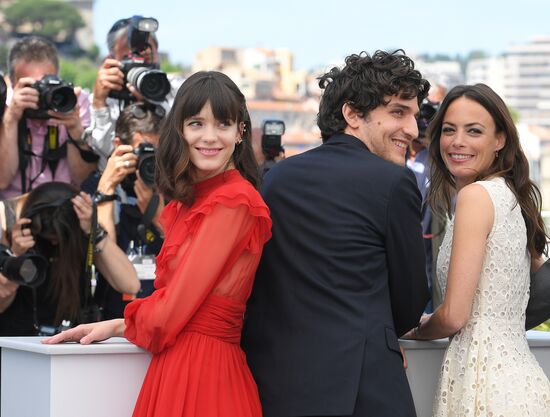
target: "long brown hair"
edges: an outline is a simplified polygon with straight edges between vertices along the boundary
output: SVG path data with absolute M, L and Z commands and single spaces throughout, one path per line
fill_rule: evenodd
M 181 201 L 188 205 L 192 204 L 194 199 L 192 173 L 192 165 L 188 144 L 183 135 L 183 124 L 185 120 L 199 113 L 206 103 L 210 103 L 214 117 L 219 121 L 229 120 L 244 124 L 241 143 L 236 146 L 232 157 L 235 168 L 257 189 L 259 185 L 259 176 L 257 164 L 253 154 L 251 139 L 252 127 L 244 96 L 233 81 L 225 74 L 214 71 L 202 71 L 194 74 L 185 81 L 179 89 L 172 107 L 161 129 L 158 152 L 156 160 L 156 180 L 158 188 L 165 197 Z
M 48 271 L 46 296 L 52 303 L 57 305 L 54 321 L 54 325 L 59 325 L 63 319 L 76 320 L 79 314 L 81 301 L 80 290 L 80 283 L 81 275 L 84 271 L 86 240 L 80 226 L 78 218 L 73 208 L 71 198 L 77 194 L 77 190 L 67 183 L 51 182 L 40 185 L 30 192 L 22 208 L 20 217 L 31 217 L 31 231 L 36 242 L 34 250 L 50 260 L 50 266 Z
M 515 195 L 521 208 L 527 231 L 527 247 L 533 258 L 546 252 L 546 245 L 548 238 L 540 212 L 542 208 L 542 198 L 539 190 L 529 177 L 529 165 L 521 146 L 518 133 L 508 109 L 504 102 L 491 88 L 484 84 L 462 85 L 454 87 L 447 95 L 443 101 L 436 115 L 430 124 L 428 134 L 431 139 L 429 151 L 432 163 L 431 169 L 430 202 L 434 210 L 442 209 L 451 214 L 451 200 L 456 191 L 456 183 L 446 166 L 440 153 L 440 142 L 443 121 L 450 104 L 460 97 L 465 97 L 476 102 L 485 108 L 491 116 L 495 124 L 496 134 L 504 133 L 505 138 L 504 147 L 498 152 L 498 156 L 485 172 L 479 172 L 474 181 L 484 180 L 490 177 L 499 176 L 504 178 L 508 186 Z

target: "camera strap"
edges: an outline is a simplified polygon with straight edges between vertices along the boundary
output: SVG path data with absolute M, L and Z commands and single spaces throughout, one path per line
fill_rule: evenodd
M 21 181 L 21 189 L 23 194 L 33 189 L 33 184 L 44 171 L 49 166 L 52 175 L 52 179 L 55 179 L 55 173 L 60 159 L 65 158 L 67 154 L 66 142 L 59 146 L 59 130 L 57 126 L 47 126 L 47 131 L 44 138 L 43 151 L 41 155 L 35 154 L 32 149 L 32 136 L 30 130 L 27 125 L 25 116 L 19 121 L 18 130 L 19 166 Z M 32 178 L 30 178 L 27 185 L 27 175 L 26 170 L 32 157 L 36 157 L 41 158 L 41 170 Z
M 99 160 L 99 155 L 98 155 L 91 150 L 86 149 L 82 147 L 81 146 L 76 140 L 69 136 L 68 141 L 78 149 L 80 156 L 82 160 L 89 163 L 96 162 Z
M 57 126 L 48 126 L 44 141 L 44 149 L 42 158 L 44 166 L 45 161 L 48 165 L 52 174 L 52 179 L 55 178 L 55 173 L 60 159 L 66 157 L 67 152 L 66 147 L 66 142 L 61 146 L 59 146 L 59 130 Z
M 97 231 L 98 222 L 97 217 L 97 204 L 94 200 L 92 203 L 92 221 L 87 248 L 85 268 L 85 274 L 88 279 L 89 285 L 86 285 L 86 289 L 84 292 L 84 306 L 88 306 L 95 293 L 95 291 L 97 284 L 97 279 L 94 261 L 95 247 L 95 242 Z
M 158 193 L 154 193 L 151 198 L 144 213 L 140 223 L 137 229 L 139 236 L 141 240 L 144 244 L 148 244 L 152 243 L 159 237 L 157 232 L 150 227 L 154 216 L 156 212 L 160 202 L 160 197 Z
M 18 125 L 18 150 L 19 166 L 21 181 L 21 191 L 23 194 L 32 189 L 32 182 L 27 191 L 26 168 L 30 159 L 29 153 L 32 153 L 32 138 L 29 130 L 26 123 L 26 118 L 23 117 L 19 120 Z

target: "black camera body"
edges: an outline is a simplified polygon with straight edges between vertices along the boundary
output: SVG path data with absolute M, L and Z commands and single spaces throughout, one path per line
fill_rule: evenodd
M 155 180 L 155 165 L 156 161 L 155 156 L 156 150 L 149 142 L 142 142 L 138 147 L 133 150 L 133 153 L 138 156 L 137 169 L 144 184 L 151 188 L 154 186 Z M 127 195 L 130 196 L 135 197 L 134 185 L 137 178 L 136 174 L 134 173 L 125 176 L 120 185 Z
M 154 147 L 149 142 L 143 142 L 132 152 L 139 157 L 138 158 L 137 169 L 143 182 L 150 187 L 154 186 L 155 180 L 155 167 L 156 159 L 155 155 L 156 151 Z
M 33 288 L 40 286 L 45 280 L 48 267 L 48 261 L 43 256 L 30 252 L 24 254 L 19 256 L 14 256 L 12 252 L 4 245 L 0 244 L 0 272 L 9 280 L 21 285 Z
M 151 103 L 158 104 L 163 102 L 172 88 L 166 74 L 162 71 L 156 68 L 156 65 L 145 63 L 144 59 L 139 57 L 132 56 L 122 60 L 120 69 L 124 74 L 125 78 L 124 82 L 131 85 L 143 96 L 145 100 Z M 122 90 L 110 90 L 109 97 L 129 102 L 137 100 L 125 86 Z
M 77 103 L 77 98 L 72 84 L 63 80 L 56 75 L 52 74 L 48 74 L 41 79 L 32 84 L 31 87 L 35 89 L 39 92 L 39 96 L 38 109 L 26 109 L 24 113 L 25 117 L 32 119 L 49 119 L 48 111 L 51 110 L 63 113 L 67 113 L 73 110 Z
M 262 151 L 267 161 L 272 160 L 285 150 L 282 145 L 282 136 L 285 131 L 285 123 L 281 120 L 265 120 L 262 125 L 262 136 L 261 141 Z
M 417 120 L 417 125 L 419 133 L 419 137 L 425 137 L 429 124 L 437 112 L 438 106 L 424 99 L 420 106 L 419 113 Z

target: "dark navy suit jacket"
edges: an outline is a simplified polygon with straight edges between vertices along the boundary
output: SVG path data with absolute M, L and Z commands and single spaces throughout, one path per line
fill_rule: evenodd
M 412 399 L 403 366 L 397 338 L 416 325 L 428 299 L 421 225 L 421 198 L 411 171 L 382 159 L 370 152 L 361 140 L 341 133 L 332 137 L 319 147 L 280 162 L 267 173 L 262 188 L 262 194 L 271 211 L 273 237 L 265 246 L 247 311 L 242 342 L 250 367 L 258 385 L 265 417 L 288 416 L 352 415 L 359 395 L 370 403 L 368 416 L 379 417 L 415 416 Z

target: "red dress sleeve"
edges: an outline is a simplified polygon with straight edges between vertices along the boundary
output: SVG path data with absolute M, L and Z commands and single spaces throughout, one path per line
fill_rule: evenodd
M 251 248 L 251 240 L 257 239 L 257 228 L 262 229 L 267 219 L 251 214 L 249 205 L 242 204 L 236 205 L 213 204 L 204 214 L 186 241 L 185 240 L 174 254 L 174 259 L 166 259 L 167 267 L 163 268 L 163 274 L 169 274 L 167 278 L 159 276 L 165 285 L 158 289 L 149 297 L 135 300 L 127 306 L 125 312 L 126 338 L 135 344 L 155 353 L 160 352 L 174 344 L 178 335 L 224 275 L 238 259 L 245 250 Z M 170 233 L 180 233 L 175 226 Z M 261 243 L 260 250 L 266 240 L 268 236 Z

